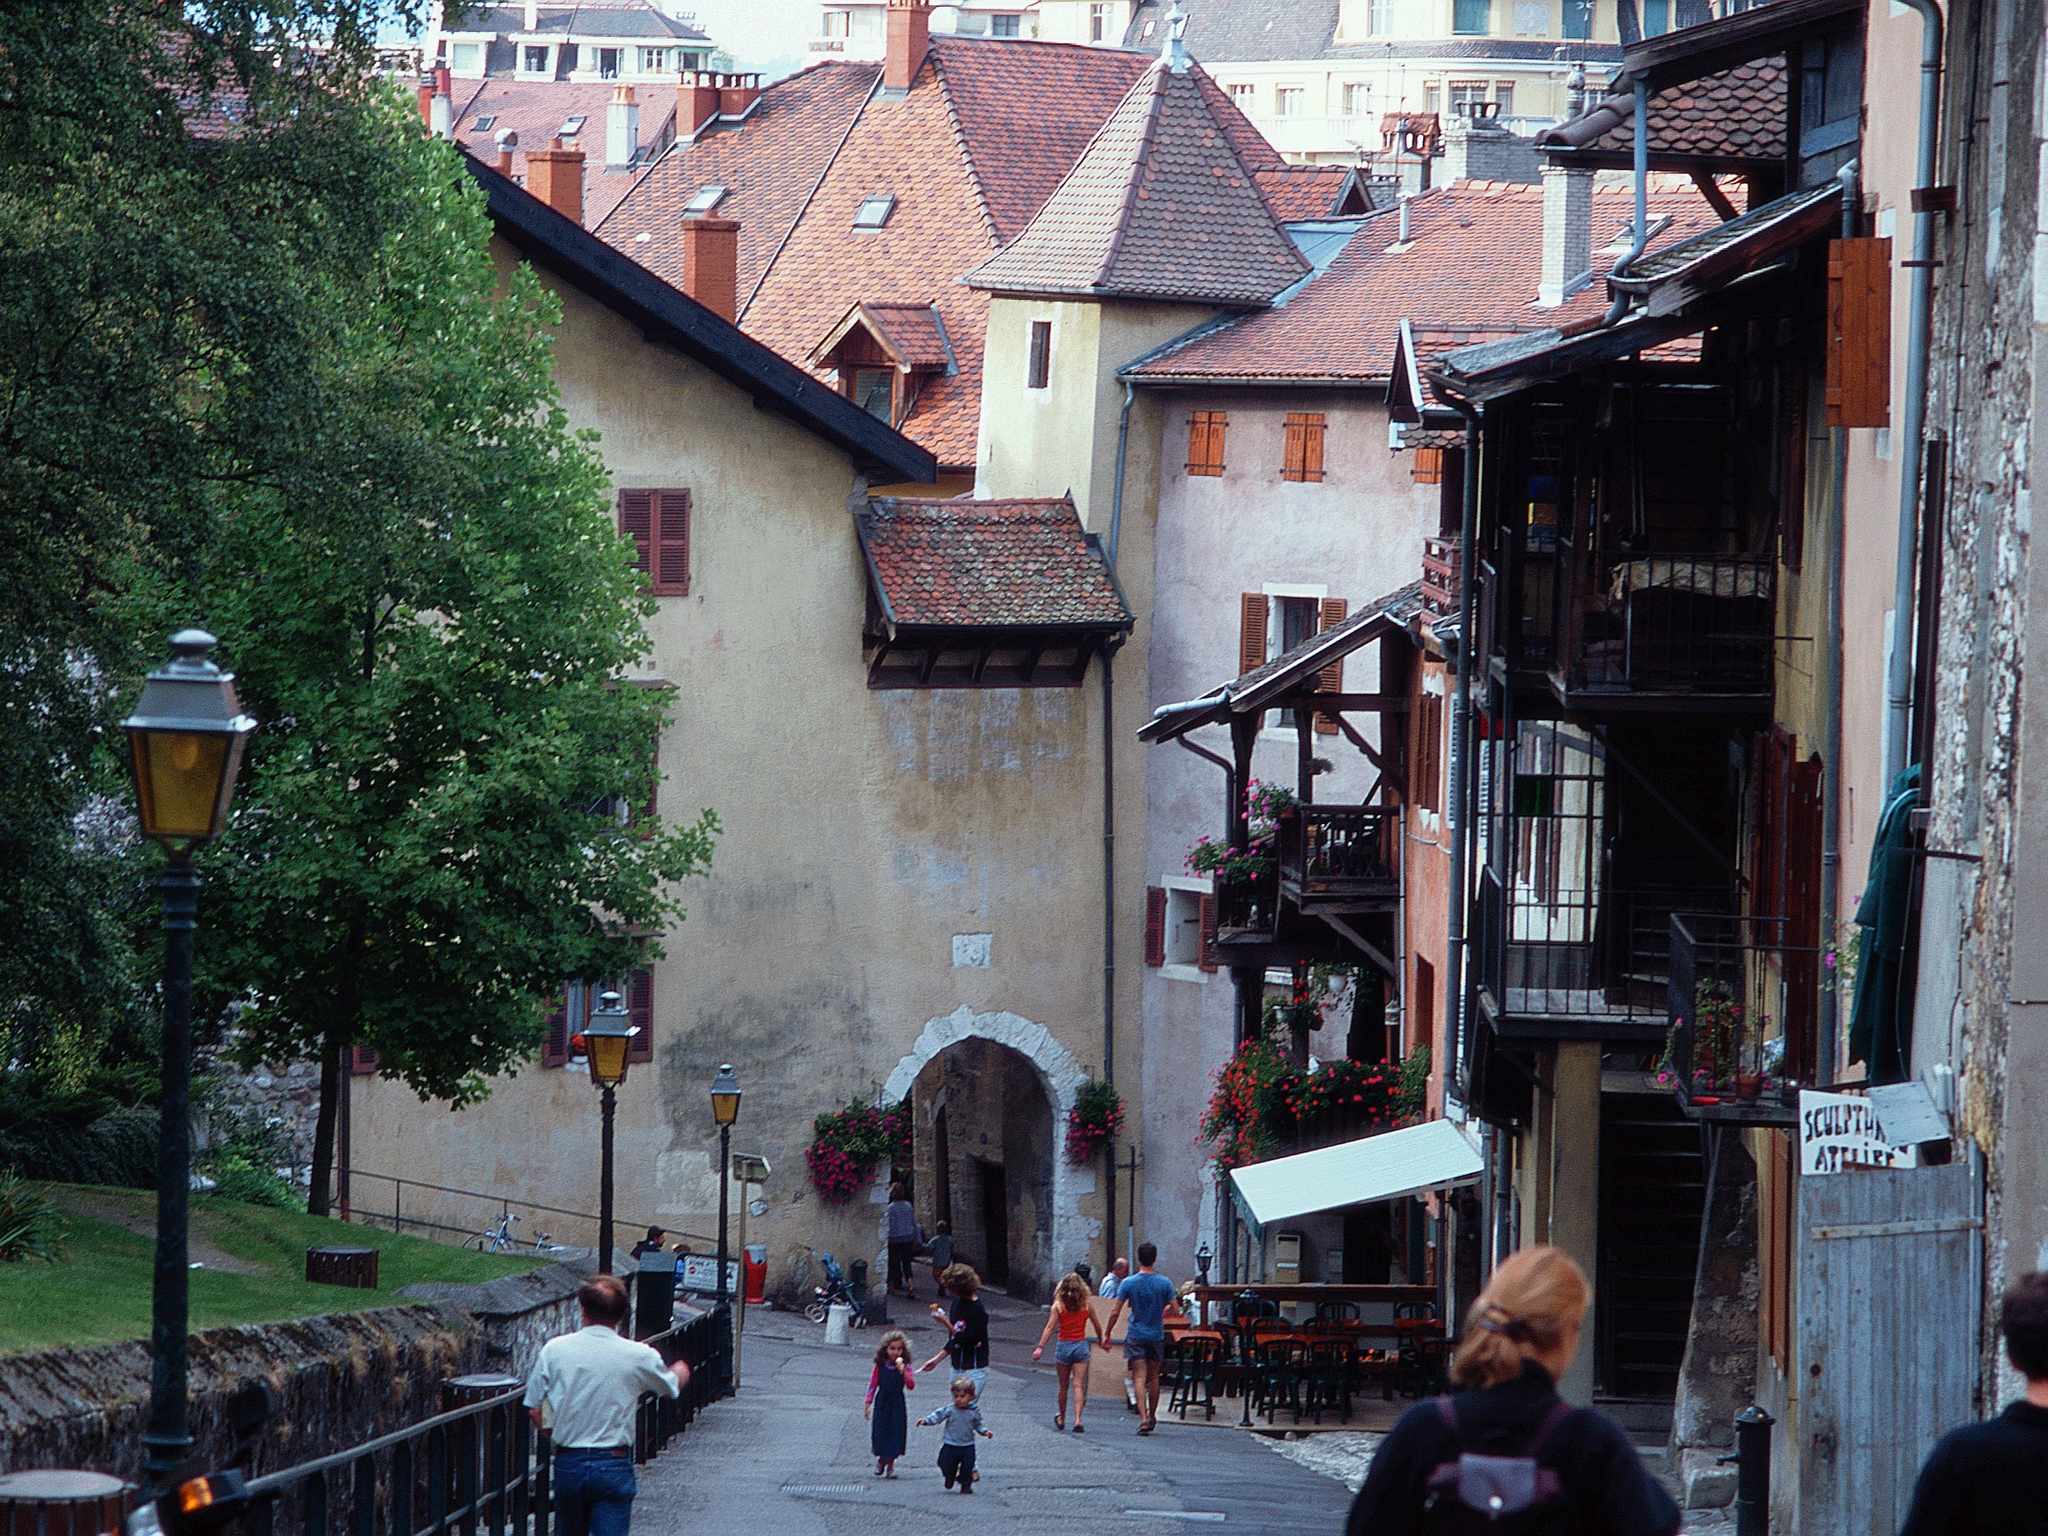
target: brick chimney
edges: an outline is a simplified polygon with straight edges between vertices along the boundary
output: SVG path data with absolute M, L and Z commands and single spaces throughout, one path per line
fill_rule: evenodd
M 497 156 L 496 168 L 501 175 L 511 178 L 514 173 L 514 159 L 519 141 L 516 131 L 509 129 L 499 130 L 495 137 Z
M 702 71 L 682 71 L 678 91 L 677 136 L 681 139 L 691 139 L 720 114 L 721 96 L 717 75 Z
M 580 225 L 583 218 L 583 175 L 585 156 L 580 148 L 556 135 L 544 150 L 529 151 L 527 155 L 527 190 L 561 214 Z
M 639 138 L 639 110 L 634 89 L 629 85 L 621 84 L 615 87 L 607 112 L 605 164 L 612 169 L 628 168 L 636 157 Z
M 1590 282 L 1592 257 L 1592 221 L 1594 174 L 1592 169 L 1546 163 L 1540 172 L 1544 194 L 1542 243 L 1538 306 L 1557 307 Z
M 739 224 L 735 220 L 695 215 L 681 220 L 682 252 L 682 289 L 691 297 L 729 322 L 737 319 L 737 265 Z
M 908 91 L 928 51 L 931 22 L 929 0 L 888 0 L 886 20 L 886 45 L 883 89 L 900 94 Z
M 759 73 L 730 73 L 722 76 L 719 81 L 720 99 L 719 110 L 722 115 L 733 117 L 742 116 L 761 95 L 761 78 Z

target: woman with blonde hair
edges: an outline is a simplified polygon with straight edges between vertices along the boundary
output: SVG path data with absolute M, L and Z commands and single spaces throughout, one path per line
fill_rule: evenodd
M 1591 1292 L 1584 1273 L 1568 1255 L 1550 1246 L 1519 1251 L 1499 1266 L 1472 1309 L 1452 1363 L 1453 1383 L 1464 1390 L 1410 1408 L 1382 1444 L 1350 1513 L 1346 1536 L 1406 1536 L 1410 1533 L 1480 1530 L 1569 1533 L 1573 1536 L 1673 1536 L 1681 1516 L 1669 1494 L 1650 1476 L 1621 1428 L 1591 1408 L 1574 1408 L 1560 1400 L 1555 1386 L 1576 1358 Z
M 1045 1346 L 1057 1328 L 1058 1340 L 1055 1352 L 1058 1386 L 1054 1424 L 1059 1431 L 1066 1428 L 1066 1414 L 1072 1382 L 1073 1433 L 1084 1433 L 1083 1414 L 1087 1398 L 1090 1351 L 1087 1335 L 1091 1325 L 1098 1341 L 1106 1348 L 1108 1342 L 1090 1305 L 1089 1289 L 1078 1274 L 1070 1272 L 1059 1280 L 1040 1339 L 1032 1352 L 1033 1361 L 1041 1360 Z

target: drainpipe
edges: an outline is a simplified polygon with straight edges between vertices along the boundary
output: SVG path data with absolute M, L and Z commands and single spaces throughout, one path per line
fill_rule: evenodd
M 1844 553 L 1848 431 L 1843 427 L 1832 428 L 1833 478 L 1823 538 L 1826 566 L 1826 638 L 1823 646 L 1828 680 L 1822 695 L 1824 755 L 1822 853 L 1820 883 L 1820 909 L 1825 928 L 1820 940 L 1824 948 L 1832 944 L 1839 923 L 1840 851 L 1844 629 L 1842 560 Z M 1835 1079 L 1840 1002 L 1838 989 L 1832 986 L 1822 989 L 1817 1059 L 1812 1065 L 1816 1086 L 1831 1084 Z M 1842 185 L 1842 238 L 1854 238 L 1859 224 L 1858 167 L 1854 160 L 1837 173 Z
M 1885 786 L 1889 786 L 1906 764 L 1911 691 L 1913 609 L 1933 277 L 1934 210 L 1925 207 L 1915 211 L 1900 468 L 1899 503 L 1891 649 L 1887 661 L 1887 708 L 1885 738 Z M 1935 185 L 1943 26 L 1936 0 L 1903 0 L 1922 17 L 1921 82 L 1915 191 L 1922 192 Z
M 1634 218 L 1630 248 L 1616 263 L 1609 273 L 1610 278 L 1621 276 L 1640 258 L 1648 242 L 1647 182 L 1648 170 L 1647 121 L 1649 95 L 1646 82 L 1638 77 L 1632 82 L 1633 111 L 1632 167 L 1634 182 Z M 1628 295 L 1618 293 L 1601 320 L 1602 327 L 1614 325 L 1627 309 Z
M 1466 419 L 1465 461 L 1463 471 L 1460 556 L 1461 580 L 1459 607 L 1458 674 L 1451 721 L 1450 785 L 1446 803 L 1457 810 L 1458 821 L 1451 842 L 1446 941 L 1447 990 L 1454 1061 L 1446 1063 L 1447 1080 L 1457 1084 L 1461 1101 L 1465 1097 L 1467 1009 L 1465 984 L 1467 867 L 1473 817 L 1466 802 L 1472 672 L 1479 661 L 1474 642 L 1480 427 L 1478 408 L 1461 403 L 1457 407 Z
M 1115 1086 L 1115 1001 L 1116 967 L 1115 942 L 1116 890 L 1115 871 L 1114 688 L 1112 651 L 1105 649 L 1102 661 L 1103 807 L 1102 839 L 1103 843 L 1103 1069 L 1105 1083 Z M 1110 526 L 1106 552 L 1112 576 L 1117 566 L 1131 408 L 1135 387 L 1126 379 L 1124 399 L 1120 410 Z M 1114 1261 L 1117 1226 L 1117 1180 L 1116 1139 L 1112 1136 L 1106 1142 L 1109 1170 L 1105 1202 L 1105 1274 Z

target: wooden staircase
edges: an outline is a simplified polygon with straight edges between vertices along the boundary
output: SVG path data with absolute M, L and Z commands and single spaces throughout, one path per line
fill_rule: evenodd
M 1675 1397 L 1689 1326 L 1706 1194 L 1705 1166 L 1698 1127 L 1685 1120 L 1669 1095 L 1607 1093 L 1602 1095 L 1600 1249 L 1596 1291 L 1596 1382 L 1603 1396 L 1624 1401 L 1670 1403 Z

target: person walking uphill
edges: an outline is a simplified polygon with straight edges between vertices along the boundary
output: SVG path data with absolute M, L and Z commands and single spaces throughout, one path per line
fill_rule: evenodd
M 1164 1314 L 1178 1294 L 1169 1278 L 1154 1271 L 1157 1255 L 1156 1244 L 1143 1242 L 1137 1248 L 1138 1271 L 1121 1282 L 1113 1308 L 1101 1331 L 1103 1348 L 1125 1308 L 1130 1309 L 1131 1319 L 1125 1340 L 1125 1357 L 1131 1373 L 1140 1420 L 1138 1434 L 1151 1434 L 1155 1428 L 1165 1344 Z
M 1466 1334 L 1452 1362 L 1452 1378 L 1465 1391 L 1419 1404 L 1405 1413 L 1379 1449 L 1348 1517 L 1347 1536 L 1407 1536 L 1411 1533 L 1485 1532 L 1522 1536 L 1674 1536 L 1682 1516 L 1672 1499 L 1650 1476 L 1623 1431 L 1602 1414 L 1563 1403 L 1554 1387 L 1576 1357 L 1591 1291 L 1579 1266 L 1558 1248 L 1541 1246 L 1521 1250 L 1498 1267 L 1468 1317 Z
M 666 1365 L 653 1347 L 621 1337 L 617 1331 L 627 1314 L 627 1294 L 621 1281 L 607 1274 L 587 1280 L 577 1292 L 583 1325 L 579 1331 L 549 1340 L 540 1350 L 523 1398 L 536 1428 L 551 1428 L 553 1443 L 553 1497 L 562 1536 L 626 1536 L 637 1486 L 633 1455 L 635 1418 L 640 1399 L 649 1392 L 677 1398 L 690 1379 L 690 1369 L 682 1360 Z
M 913 1275 L 916 1251 L 919 1243 L 919 1231 L 914 1209 L 904 1184 L 899 1181 L 891 1184 L 885 1213 L 885 1234 L 887 1249 L 887 1288 L 890 1293 L 914 1298 Z

